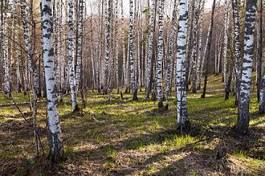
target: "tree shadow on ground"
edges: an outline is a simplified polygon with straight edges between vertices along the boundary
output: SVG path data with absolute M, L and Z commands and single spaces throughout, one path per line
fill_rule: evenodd
M 264 155 L 264 141 L 260 141 L 265 133 L 264 129 L 251 128 L 249 136 L 245 136 L 244 138 L 237 138 L 233 132 L 230 128 L 222 127 L 224 128 L 219 128 L 219 132 L 216 131 L 208 134 L 205 139 L 202 139 L 193 143 L 185 145 L 185 146 L 178 149 L 160 153 L 151 156 L 142 162 L 138 163 L 136 165 L 130 166 L 126 168 L 121 168 L 114 171 L 113 172 L 119 175 L 129 175 L 136 172 L 145 171 L 151 166 L 155 164 L 156 166 L 162 161 L 175 155 L 178 155 L 177 159 L 172 159 L 169 164 L 164 164 L 164 167 L 160 168 L 161 169 L 152 175 L 192 175 L 192 171 L 193 172 L 200 175 L 208 175 L 214 173 L 221 173 L 227 175 L 235 174 L 235 172 L 240 172 L 240 167 L 238 171 L 231 171 L 231 162 L 227 157 L 237 151 L 241 151 L 246 153 L 250 157 L 257 159 L 263 159 L 259 157 Z M 203 143 L 209 144 L 213 145 L 213 148 L 201 148 L 199 145 Z M 260 149 L 258 153 L 253 152 L 258 146 L 263 146 L 263 149 Z M 262 168 L 259 170 L 253 170 L 252 173 L 262 173 Z M 249 173 L 246 170 L 245 173 Z
M 249 157 L 256 159 L 265 160 L 259 156 L 265 156 L 264 149 L 265 151 L 265 141 L 261 141 L 265 134 L 265 129 L 251 128 L 249 134 L 246 136 L 239 138 L 232 130 L 225 127 L 221 129 L 219 126 L 220 133 L 211 135 L 206 142 L 210 144 L 214 142 L 216 144 L 213 149 L 205 148 L 198 148 L 194 150 L 190 150 L 185 157 L 182 158 L 173 162 L 167 166 L 161 169 L 152 175 L 176 175 L 176 173 L 183 175 L 190 175 L 195 174 L 204 175 L 208 175 L 212 173 L 221 173 L 227 175 L 246 174 L 251 174 L 256 175 L 262 174 L 264 167 L 257 170 L 249 170 L 249 168 L 240 167 L 235 170 L 231 171 L 231 162 L 228 157 L 230 155 L 238 151 L 243 152 Z M 257 152 L 256 150 L 258 146 L 264 146 Z M 173 155 L 172 151 L 169 155 Z M 245 168 L 247 170 L 241 170 Z M 154 160 L 157 161 L 161 159 Z M 162 158 L 160 155 L 159 158 Z
M 56 175 L 89 175 L 132 175 L 137 172 L 145 172 L 151 166 L 173 155 L 179 155 L 180 157 L 172 160 L 166 165 L 161 164 L 161 168 L 153 174 L 156 175 L 185 175 L 190 174 L 192 169 L 202 175 L 209 173 L 221 172 L 229 175 L 233 173 L 230 169 L 230 162 L 226 157 L 238 151 L 244 151 L 250 158 L 264 159 L 265 143 L 264 139 L 265 133 L 265 129 L 257 127 L 251 127 L 249 135 L 243 138 L 239 138 L 231 132 L 230 121 L 223 117 L 221 117 L 225 127 L 218 124 L 209 126 L 218 118 L 213 114 L 221 109 L 208 107 L 189 114 L 193 125 L 188 135 L 195 138 L 196 142 L 188 143 L 176 149 L 167 151 L 157 151 L 153 153 L 137 154 L 140 148 L 144 148 L 154 144 L 159 145 L 163 144 L 166 140 L 170 140 L 183 136 L 175 131 L 174 124 L 170 128 L 162 124 L 160 130 L 131 133 L 136 131 L 137 125 L 144 128 L 147 122 L 151 120 L 158 122 L 166 118 L 175 119 L 173 111 L 169 111 L 170 117 L 162 117 L 146 116 L 146 112 L 139 113 L 137 117 L 137 123 L 133 124 L 129 119 L 134 118 L 131 116 L 125 120 L 115 117 L 115 115 L 108 114 L 108 109 L 105 109 L 104 113 L 99 114 L 91 114 L 87 113 L 76 122 L 70 123 L 74 118 L 74 114 L 67 114 L 62 116 L 63 132 L 65 135 L 65 147 L 67 160 L 56 168 L 51 174 Z M 19 134 L 16 138 L 22 138 L 26 140 L 32 131 L 23 131 L 27 124 L 20 124 L 18 128 L 13 128 L 11 121 L 7 122 L 10 126 L 1 128 L 5 131 L 10 130 Z M 24 158 L 16 164 L 20 167 L 27 167 L 28 160 Z M 229 111 L 230 104 L 223 110 L 228 117 L 235 114 Z M 48 173 L 43 166 L 36 166 L 40 172 Z M 14 141 L 15 138 L 4 137 L 4 139 L 10 142 Z M 204 113 L 211 112 L 206 118 L 202 118 Z M 109 168 L 105 166 L 109 164 L 114 165 L 114 167 Z M 5 168 L 3 173 L 7 172 L 9 166 Z M 15 162 L 15 157 L 10 159 L 11 162 Z M 29 166 L 29 172 L 35 168 Z M 201 147 L 207 146 L 212 143 L 212 147 Z M 121 134 L 131 134 L 125 137 Z M 83 148 L 83 143 L 89 146 Z M 115 157 L 120 154 L 123 158 Z M 136 107 L 141 111 L 143 108 Z M 42 135 L 47 134 L 44 130 Z M 262 118 L 258 116 L 254 119 Z M 95 115 L 96 120 L 92 118 Z M 88 165 L 88 168 L 82 168 Z M 26 141 L 28 143 L 30 139 Z
M 152 175 L 176 175 L 176 173 L 183 175 L 188 175 L 192 173 L 190 169 L 199 174 L 206 175 L 210 173 L 220 172 L 230 176 L 232 173 L 229 166 L 230 162 L 226 156 L 238 150 L 246 151 L 250 157 L 254 157 L 251 155 L 260 155 L 260 153 L 255 153 L 256 146 L 264 147 L 264 141 L 259 141 L 265 133 L 265 130 L 260 128 L 251 128 L 249 136 L 242 138 L 238 138 L 231 133 L 230 128 L 224 127 L 217 127 L 213 130 L 210 129 L 207 133 L 202 133 L 203 130 L 198 127 L 193 127 L 190 135 L 198 138 L 199 140 L 193 143 L 188 144 L 175 150 L 167 151 L 149 155 L 143 162 L 139 161 L 131 162 L 136 164 L 125 166 L 118 165 L 116 168 L 108 170 L 101 167 L 112 160 L 112 158 L 106 154 L 110 149 L 118 152 L 134 151 L 142 147 L 154 144 L 160 144 L 167 140 L 171 140 L 177 136 L 180 136 L 175 129 L 164 130 L 149 134 L 143 134 L 137 137 L 130 138 L 115 142 L 110 143 L 94 149 L 79 151 L 74 151 L 68 155 L 68 159 L 65 163 L 65 166 L 60 166 L 50 173 L 52 174 L 61 175 L 57 173 L 70 174 L 68 173 L 78 174 L 93 174 L 98 173 L 104 175 L 132 175 L 136 172 L 147 170 L 149 166 L 153 165 L 153 164 L 173 155 L 180 155 L 179 159 L 173 161 L 166 166 L 163 167 Z M 91 163 L 95 163 L 95 165 L 100 167 L 94 167 L 88 172 L 84 169 L 79 170 L 75 167 L 71 168 L 67 167 L 73 164 L 76 166 L 83 165 L 83 161 Z M 28 168 L 22 171 L 29 174 L 33 168 L 29 165 L 31 161 L 25 159 L 17 162 L 18 168 Z M 201 143 L 211 143 L 213 142 L 217 145 L 212 149 L 204 148 L 200 148 Z M 36 171 L 35 167 L 41 172 L 47 173 L 42 166 L 34 166 L 34 170 Z M 5 166 L 3 172 L 4 173 L 11 173 L 6 170 L 12 166 Z M 220 151 L 224 151 L 223 156 L 218 156 Z M 19 171 L 13 169 L 12 173 L 17 173 Z M 258 152 L 263 152 L 261 155 L 265 155 L 263 149 Z
M 30 122 L 32 121 L 18 120 L 8 120 L 8 121 L 0 123 L 0 129 L 1 133 L 0 137 L 0 141 L 4 143 L 5 142 L 12 141 L 12 143 L 14 143 L 18 140 L 31 140 L 30 135 L 33 139 L 33 126 Z M 47 131 L 46 128 L 41 127 L 37 127 L 37 129 L 41 137 L 47 136 L 46 135 Z

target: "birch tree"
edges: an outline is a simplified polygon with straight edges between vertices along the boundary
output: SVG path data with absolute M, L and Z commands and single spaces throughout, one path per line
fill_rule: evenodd
M 198 35 L 199 23 L 200 17 L 199 19 L 201 12 L 201 0 L 196 3 L 195 4 L 195 11 L 194 18 L 195 16 L 194 22 L 194 26 L 192 30 L 193 30 L 193 39 L 192 52 L 191 57 L 192 61 L 191 66 L 191 74 L 192 84 L 191 89 L 193 93 L 196 93 L 197 91 L 196 83 L 197 73 L 197 67 L 198 45 Z
M 158 23 L 159 27 L 158 42 L 157 48 L 158 52 L 158 54 L 156 62 L 156 88 L 157 92 L 158 108 L 162 108 L 163 106 L 163 91 L 162 74 L 162 68 L 164 56 L 164 46 L 163 48 L 164 43 L 163 39 L 164 35 L 164 0 L 160 0 L 159 9 L 159 18 Z
M 105 36 L 105 41 L 104 66 L 104 72 L 103 70 L 104 75 L 103 79 L 104 79 L 103 89 L 103 93 L 106 94 L 108 93 L 109 86 L 110 72 L 110 65 L 111 41 L 111 23 L 112 5 L 111 7 L 112 0 L 106 0 L 105 3 L 105 31 L 104 38 Z
M 67 50 L 68 68 L 69 80 L 71 95 L 72 111 L 74 112 L 79 110 L 79 108 L 77 102 L 77 91 L 76 82 L 74 58 L 73 53 L 74 55 L 74 40 L 75 36 L 74 29 L 74 5 L 73 0 L 68 0 L 68 26 L 67 45 Z
M 256 27 L 257 25 L 257 33 L 256 38 L 257 44 L 256 61 L 256 69 L 257 91 L 257 98 L 259 102 L 260 100 L 260 95 L 262 79 L 262 68 L 263 62 L 262 64 L 263 50 L 263 15 L 263 4 L 262 0 L 259 0 L 258 3 L 259 8 L 258 9 L 258 15 L 259 17 L 257 21 L 258 21 Z
M 187 89 L 189 84 L 190 79 L 191 69 L 191 65 L 192 61 L 191 57 L 192 53 L 193 39 L 195 36 L 193 36 L 194 27 L 194 23 L 195 11 L 196 5 L 195 5 L 198 0 L 190 0 L 189 3 L 188 9 L 189 13 L 188 22 L 188 30 L 187 43 L 187 47 L 186 64 L 187 70 L 186 79 L 186 83 Z
M 52 43 L 52 8 L 51 10 L 52 2 L 49 0 L 42 0 L 41 7 L 42 30 L 43 52 L 43 56 L 45 72 L 47 97 L 47 104 L 48 126 L 48 137 L 50 146 L 49 157 L 52 161 L 56 162 L 62 158 L 63 152 L 63 143 L 61 134 L 61 130 L 59 116 L 57 111 L 55 85 L 56 84 L 54 76 L 54 51 Z
M 119 11 L 118 6 L 119 1 L 117 0 L 115 1 L 114 20 L 114 49 L 113 47 L 114 53 L 115 53 L 113 59 L 114 57 L 114 63 L 115 79 L 117 91 L 119 94 L 119 37 L 118 33 L 119 21 L 118 15 Z
M 174 6 L 171 23 L 171 27 L 168 42 L 168 52 L 166 74 L 166 88 L 165 93 L 167 101 L 170 94 L 171 86 L 171 79 L 173 70 L 174 58 L 175 58 L 174 55 L 175 51 L 174 53 L 175 46 L 176 48 L 175 42 L 177 31 L 177 0 L 174 0 Z
M 186 55 L 187 35 L 187 31 L 188 11 L 188 0 L 180 0 L 179 3 L 179 7 L 178 11 L 179 11 L 178 19 L 179 19 L 178 23 L 178 28 L 179 30 L 177 36 L 177 43 L 176 64 L 176 88 L 177 108 L 177 122 L 181 131 L 188 128 L 188 121 L 187 106 L 187 102 L 186 81 L 186 74 L 185 59 Z
M 253 63 L 254 55 L 254 34 L 256 19 L 256 1 L 251 0 L 247 0 L 246 6 L 245 25 L 244 47 L 244 53 L 242 69 L 242 73 L 240 87 L 240 93 L 239 106 L 238 111 L 239 109 L 239 114 L 236 127 L 236 131 L 240 134 L 246 134 L 248 131 L 250 117 L 249 116 L 249 104 L 250 100 L 251 80 Z
M 77 40 L 76 49 L 76 71 L 75 69 L 76 88 L 76 93 L 80 84 L 81 74 L 82 58 L 83 40 L 83 27 L 84 9 L 84 1 L 82 0 L 80 0 L 76 3 L 78 4 L 77 6 L 78 10 L 77 17 L 77 27 L 76 36 Z
M 3 85 L 3 89 L 5 96 L 10 97 L 11 97 L 11 87 L 10 70 L 10 64 L 9 55 L 8 42 L 7 31 L 7 25 L 5 20 L 4 19 L 3 26 L 3 31 L 5 31 L 5 35 L 3 38 L 2 49 L 3 47 L 2 52 L 3 63 L 4 71 L 4 76 Z
M 227 56 L 228 48 L 228 41 L 229 19 L 228 3 L 227 0 L 225 2 L 225 10 L 224 27 L 224 35 L 223 52 L 224 70 L 223 69 L 225 88 L 225 99 L 227 100 L 229 97 L 230 89 L 228 75 L 228 60 Z
M 125 29 L 122 29 L 122 62 L 123 66 L 122 71 L 123 87 L 124 86 L 127 88 L 126 86 L 128 85 L 128 78 L 127 74 L 128 72 L 126 68 L 127 68 L 126 55 L 126 46 L 125 37 L 126 37 L 125 33 Z M 124 6 L 123 1 L 120 2 L 121 14 L 121 19 L 122 25 L 125 21 L 124 12 Z
M 241 48 L 240 41 L 240 21 L 239 8 L 239 4 L 238 0 L 232 0 L 232 6 L 233 22 L 233 26 L 234 32 L 233 30 L 234 36 L 234 45 L 235 61 L 235 65 L 236 89 L 236 104 L 238 104 L 237 102 L 239 99 L 240 86 L 240 82 L 241 76 L 240 78 L 241 72 L 241 58 L 240 60 L 241 55 L 241 51 L 240 46 Z
M 40 96 L 40 92 L 39 91 L 40 87 L 39 86 L 40 78 L 36 63 L 34 62 L 33 57 L 32 39 L 32 35 L 30 31 L 31 30 L 30 17 L 30 11 L 31 13 L 30 7 L 27 3 L 26 0 L 21 0 L 21 12 L 23 27 L 24 32 L 23 34 L 24 40 L 27 59 L 28 67 L 29 70 L 33 80 L 33 92 L 35 95 L 36 96 Z
M 149 99 L 152 88 L 153 76 L 153 52 L 154 40 L 154 36 L 156 20 L 156 4 L 157 0 L 151 0 L 151 4 L 149 22 L 149 26 L 147 40 L 147 46 L 146 63 L 146 74 L 145 72 L 146 78 L 146 99 Z
M 130 4 L 129 19 L 128 39 L 128 56 L 130 68 L 130 81 L 131 89 L 133 97 L 133 100 L 138 100 L 137 93 L 138 90 L 137 89 L 136 69 L 135 66 L 135 54 L 134 37 L 134 30 L 133 26 L 134 22 L 134 5 L 133 0 L 130 0 Z
M 203 14 L 200 19 L 199 28 L 199 32 L 198 32 L 199 37 L 198 46 L 198 56 L 197 61 L 196 65 L 197 63 L 196 69 L 197 67 L 196 76 L 196 86 L 197 90 L 200 90 L 201 88 L 201 82 L 203 66 L 203 58 L 205 57 L 202 57 L 203 50 L 202 45 L 203 32 L 202 29 L 202 22 L 204 21 L 203 16 Z M 204 12 L 204 10 L 205 0 L 203 0 L 203 3 L 201 13 L 202 15 Z
M 261 114 L 265 113 L 265 72 L 264 63 L 261 62 L 261 71 L 262 76 L 259 85 L 260 90 L 259 93 L 259 111 Z M 263 30 L 263 12 L 263 4 L 262 0 L 260 0 L 259 3 L 259 13 L 260 17 L 259 22 L 259 34 L 260 38 L 258 38 L 259 44 L 259 50 L 258 54 L 260 59 L 262 59 L 263 55 L 263 37 L 262 38 Z
M 10 97 L 11 95 L 11 91 L 10 72 L 10 62 L 8 58 L 8 34 L 7 25 L 8 27 L 7 20 L 7 15 L 6 2 L 4 3 L 2 0 L 1 5 L 1 10 L 0 29 L 0 45 L 1 43 L 0 52 L 0 58 L 2 59 L 4 72 L 3 86 L 3 89 L 5 96 Z

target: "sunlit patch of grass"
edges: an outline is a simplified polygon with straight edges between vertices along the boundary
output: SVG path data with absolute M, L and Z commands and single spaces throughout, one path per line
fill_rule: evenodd
M 7 107 L 1 108 L 1 112 L 0 117 L 5 115 L 10 116 L 12 116 L 19 115 L 19 114 L 18 110 L 14 107 L 10 106 L 12 107 Z M 22 112 L 25 112 L 30 110 L 27 108 L 21 108 Z
M 189 135 L 179 136 L 176 135 L 172 138 L 168 138 L 161 144 L 163 145 L 175 148 L 176 150 L 176 148 L 180 148 L 186 146 L 186 145 L 194 143 L 197 139 L 196 138 Z
M 104 148 L 104 153 L 107 159 L 111 160 L 115 160 L 118 155 L 118 152 L 113 146 L 109 145 Z
M 253 127 L 258 126 L 265 126 L 265 120 L 263 115 L 262 117 L 264 118 L 251 118 L 250 125 L 251 126 L 255 126 Z
M 147 167 L 147 171 L 146 169 L 148 175 L 154 174 L 155 173 L 159 171 L 158 167 L 155 165 L 151 165 Z
M 195 137 L 191 137 L 190 135 L 179 136 L 175 135 L 167 135 L 169 136 L 165 136 L 163 140 L 157 143 L 158 142 L 151 143 L 151 144 L 146 146 L 144 145 L 143 144 L 138 146 L 140 151 L 157 152 L 165 153 L 171 150 L 176 150 L 181 148 L 186 147 L 191 144 L 195 143 L 197 139 Z
M 239 150 L 235 151 L 232 155 L 233 155 L 239 158 L 244 159 L 248 158 L 247 153 L 243 151 Z
M 10 115 L 18 113 L 16 112 L 18 111 L 14 108 L 12 108 L 8 107 L 10 108 L 1 108 L 1 114 L 5 114 Z
M 159 123 L 160 122 L 155 121 L 152 125 L 148 126 L 148 130 L 150 131 L 154 131 L 160 129 L 161 127 Z
M 192 170 L 190 174 L 190 176 L 198 176 L 198 173 L 196 171 Z
M 15 102 L 17 103 L 28 102 L 29 100 L 29 96 L 27 95 L 22 94 L 24 93 L 17 93 L 13 92 L 12 95 L 14 99 Z M 0 94 L 0 104 L 4 104 L 13 103 L 13 100 L 11 98 L 5 97 L 3 93 L 1 91 Z
M 67 157 L 72 156 L 74 153 L 74 148 L 69 146 L 65 146 L 64 149 L 64 155 Z
M 265 161 L 252 158 L 248 156 L 247 152 L 239 150 L 236 151 L 231 154 L 231 155 L 242 162 L 245 165 L 250 169 L 256 170 L 260 168 L 260 167 L 264 167 L 265 169 Z
M 59 114 L 60 116 L 71 113 L 72 111 L 72 107 L 69 105 L 59 105 L 58 108 Z
M 250 113 L 255 113 L 259 111 L 259 107 L 257 99 L 255 96 L 252 96 L 251 103 L 250 101 L 251 106 L 249 107 L 250 111 Z

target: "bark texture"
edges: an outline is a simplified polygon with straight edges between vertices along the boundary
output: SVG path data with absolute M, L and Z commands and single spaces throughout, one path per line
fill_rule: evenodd
M 239 114 L 236 127 L 236 131 L 240 134 L 244 135 L 248 132 L 250 116 L 249 118 L 249 104 L 250 100 L 251 82 L 252 71 L 254 55 L 254 35 L 256 19 L 256 1 L 251 0 L 247 0 L 246 9 L 245 22 L 245 26 L 244 47 L 244 53 L 242 69 L 242 74 L 240 86 L 240 90 L 239 109 Z
M 187 128 L 188 126 L 187 102 L 186 81 L 186 73 L 185 60 L 186 56 L 187 36 L 187 31 L 188 11 L 188 1 L 186 0 L 180 0 L 179 5 L 179 21 L 178 28 L 179 30 L 177 36 L 177 43 L 176 64 L 176 88 L 177 108 L 177 123 L 182 132 L 182 130 Z
M 45 71 L 47 98 L 47 102 L 48 124 L 48 130 L 49 134 L 48 137 L 50 146 L 49 157 L 52 161 L 57 162 L 62 158 L 63 152 L 63 147 L 62 134 L 60 124 L 59 116 L 57 110 L 55 89 L 54 66 L 54 49 L 52 43 L 52 8 L 51 10 L 52 2 L 49 0 L 42 0 L 41 8 L 42 16 L 42 30 L 43 52 L 43 56 Z

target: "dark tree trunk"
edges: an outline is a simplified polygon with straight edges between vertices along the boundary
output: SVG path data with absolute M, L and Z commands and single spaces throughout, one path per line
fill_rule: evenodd
M 215 10 L 216 0 L 213 1 L 213 2 L 211 18 L 211 22 L 210 27 L 209 36 L 207 36 L 208 38 L 208 43 L 206 44 L 207 50 L 207 52 L 205 56 L 206 57 L 205 60 L 205 72 L 204 85 L 203 92 L 201 98 L 205 98 L 206 94 L 207 85 L 208 79 L 208 69 L 209 65 L 210 53 L 212 38 L 213 29 L 214 17 Z
M 257 46 L 257 62 L 256 60 L 257 68 L 257 78 L 256 76 L 257 82 L 257 98 L 259 102 L 260 100 L 260 93 L 262 86 L 261 88 L 262 76 L 262 66 L 263 48 L 263 43 L 262 45 L 263 39 L 263 11 L 262 7 L 263 5 L 262 1 L 264 0 L 260 0 L 259 14 L 259 20 L 257 32 L 257 41 L 258 39 Z

